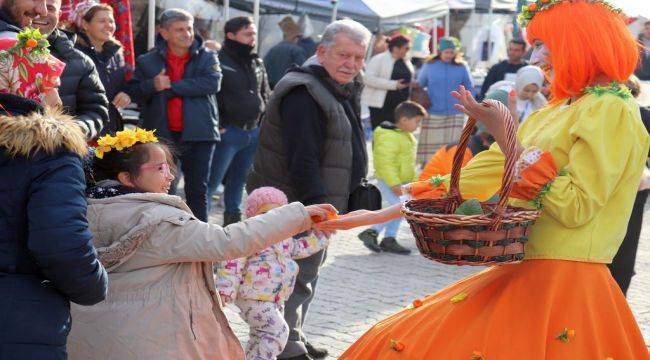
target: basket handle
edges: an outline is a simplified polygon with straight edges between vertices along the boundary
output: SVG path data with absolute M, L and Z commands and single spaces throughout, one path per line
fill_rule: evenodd
M 512 116 L 508 108 L 500 102 L 493 100 L 486 100 L 481 104 L 484 106 L 496 107 L 500 116 L 505 121 L 506 142 L 504 171 L 501 188 L 499 192 L 500 199 L 495 209 L 496 216 L 493 224 L 493 228 L 497 228 L 505 211 L 512 186 L 514 175 L 516 160 L 517 141 L 516 134 L 516 127 Z M 473 129 L 476 123 L 476 119 L 470 118 L 463 129 L 457 150 L 454 156 L 450 184 L 449 198 L 447 213 L 453 213 L 462 201 L 459 189 L 460 174 L 462 165 L 462 161 Z

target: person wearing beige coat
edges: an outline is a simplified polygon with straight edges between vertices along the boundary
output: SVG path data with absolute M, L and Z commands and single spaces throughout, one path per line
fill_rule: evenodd
M 410 46 L 410 39 L 403 35 L 396 35 L 387 40 L 388 50 L 372 57 L 366 66 L 363 79 L 365 84 L 361 97 L 361 103 L 369 107 L 373 131 L 381 122 L 388 121 L 394 123 L 394 111 L 397 105 L 408 99 L 410 94 L 409 87 L 414 71 L 413 66 L 407 57 Z
M 158 193 L 128 193 L 122 195 L 89 200 L 88 219 L 100 260 L 109 272 L 109 290 L 106 300 L 92 307 L 71 306 L 73 322 L 68 348 L 70 359 L 244 359 L 244 352 L 224 315 L 213 277 L 212 262 L 226 260 L 250 255 L 286 238 L 311 228 L 313 211 L 299 203 L 293 203 L 248 220 L 230 225 L 224 228 L 197 220 L 180 197 Z

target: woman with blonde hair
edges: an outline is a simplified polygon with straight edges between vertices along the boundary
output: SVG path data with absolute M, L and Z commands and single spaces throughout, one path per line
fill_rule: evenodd
M 650 145 L 650 139 L 641 120 L 638 106 L 624 83 L 637 66 L 638 48 L 621 12 L 602 0 L 538 0 L 523 9 L 521 21 L 527 28 L 527 39 L 534 47 L 531 62 L 545 70 L 551 81 L 551 103 L 531 115 L 519 128 L 516 141 L 516 169 L 510 201 L 515 206 L 541 206 L 541 215 L 532 227 L 525 248 L 525 257 L 521 263 L 490 267 L 417 302 L 374 326 L 342 355 L 340 359 L 421 359 L 434 357 L 438 359 L 648 359 L 648 348 L 623 294 L 607 269 L 623 239 Z M 462 171 L 460 189 L 463 199 L 487 200 L 501 187 L 506 139 L 504 120 L 494 103 L 478 104 L 467 89 L 461 87 L 453 93 L 460 103 L 456 108 L 484 123 L 498 144 L 474 157 Z M 377 212 L 358 212 L 321 224 L 322 229 L 341 229 L 384 221 L 401 215 L 398 206 Z M 443 196 L 449 187 L 447 178 L 430 183 L 429 197 Z

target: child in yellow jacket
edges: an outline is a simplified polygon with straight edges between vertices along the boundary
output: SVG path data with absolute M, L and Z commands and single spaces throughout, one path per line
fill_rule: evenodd
M 376 179 L 383 198 L 391 205 L 400 202 L 401 186 L 416 180 L 415 166 L 417 142 L 412 133 L 417 129 L 420 122 L 426 114 L 426 110 L 416 102 L 406 101 L 395 108 L 395 123 L 384 122 L 374 131 L 373 144 L 373 159 Z M 385 251 L 400 254 L 409 254 L 410 250 L 402 246 L 396 242 L 396 237 L 401 221 L 400 217 L 389 222 L 378 224 L 364 231 L 358 235 L 366 247 L 375 252 Z M 384 237 L 381 244 L 377 244 L 377 237 L 384 230 Z

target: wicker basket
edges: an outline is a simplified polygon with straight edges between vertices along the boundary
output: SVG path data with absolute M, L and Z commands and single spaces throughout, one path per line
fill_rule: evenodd
M 463 131 L 453 162 L 449 193 L 447 197 L 432 199 L 410 200 L 403 205 L 402 211 L 412 230 L 419 250 L 426 258 L 446 264 L 459 265 L 482 265 L 512 263 L 520 262 L 524 256 L 524 245 L 528 239 L 530 228 L 539 215 L 540 211 L 514 207 L 507 204 L 512 185 L 516 160 L 516 133 L 514 121 L 507 108 L 499 102 L 488 100 L 484 104 L 497 107 L 505 121 L 507 143 L 505 168 L 498 203 L 481 203 L 484 215 L 462 215 L 454 214 L 455 210 L 463 201 L 460 195 L 459 182 L 463 156 L 476 121 L 475 119 L 469 119 Z

